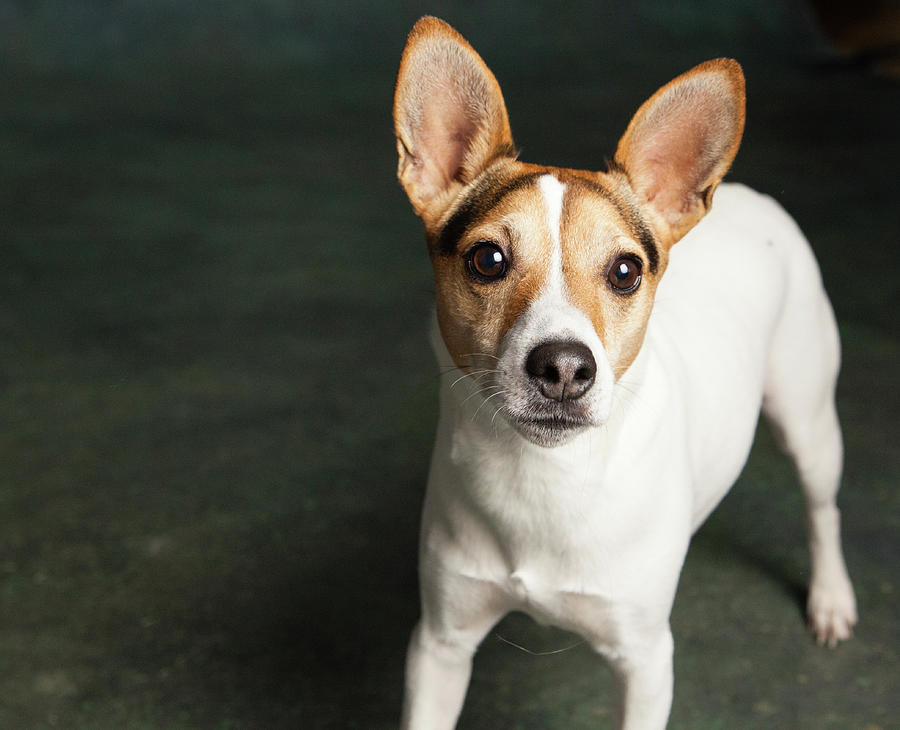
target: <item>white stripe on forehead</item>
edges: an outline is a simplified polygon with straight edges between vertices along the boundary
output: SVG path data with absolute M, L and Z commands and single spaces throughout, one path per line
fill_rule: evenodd
M 562 267 L 561 232 L 561 218 L 565 185 L 552 175 L 546 174 L 540 177 L 538 184 L 545 204 L 547 224 L 550 232 L 552 244 L 552 251 L 547 280 L 543 290 L 543 294 L 554 294 L 565 299 L 564 292 L 565 288 Z

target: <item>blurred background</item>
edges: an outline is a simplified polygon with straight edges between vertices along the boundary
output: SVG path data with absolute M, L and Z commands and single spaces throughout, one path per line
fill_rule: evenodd
M 671 728 L 785 728 L 886 730 L 898 726 L 898 445 L 900 108 L 896 2 L 610 1 L 380 3 L 270 0 L 0 0 L 0 728 L 391 728 L 398 722 L 406 639 L 418 613 L 415 561 L 418 518 L 436 415 L 438 372 L 426 343 L 433 288 L 421 229 L 398 184 L 390 112 L 395 71 L 409 28 L 422 13 L 438 14 L 459 29 L 491 65 L 503 88 L 522 160 L 601 169 L 633 112 L 656 88 L 698 62 L 724 54 L 741 60 L 748 80 L 748 128 L 731 176 L 775 196 L 793 213 L 816 248 L 842 330 L 845 361 L 839 395 L 848 455 L 842 494 L 846 554 L 860 604 L 858 636 L 833 652 L 815 646 L 802 621 L 808 568 L 800 491 L 765 427 L 739 484 L 693 541 L 675 607 L 676 681 Z M 609 671 L 586 647 L 542 655 L 574 644 L 572 637 L 514 614 L 484 640 L 460 728 L 610 728 L 613 706 Z

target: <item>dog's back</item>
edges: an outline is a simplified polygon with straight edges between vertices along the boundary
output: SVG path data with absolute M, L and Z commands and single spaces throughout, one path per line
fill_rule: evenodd
M 685 410 L 696 480 L 694 526 L 699 526 L 739 474 L 752 441 L 758 411 L 763 403 L 779 434 L 800 428 L 831 400 L 840 357 L 836 324 L 811 247 L 796 224 L 777 202 L 742 185 L 733 183 L 720 186 L 709 214 L 672 250 L 668 269 L 660 284 L 647 333 L 649 346 L 668 353 L 667 372 L 681 381 L 677 385 L 691 400 L 691 407 Z

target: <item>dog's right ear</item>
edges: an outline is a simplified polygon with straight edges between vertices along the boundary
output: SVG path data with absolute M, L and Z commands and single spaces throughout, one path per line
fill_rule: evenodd
M 399 158 L 398 176 L 415 210 L 428 227 L 434 225 L 460 188 L 470 182 L 492 162 L 500 157 L 514 157 L 515 153 L 504 101 L 497 80 L 473 48 L 449 25 L 434 17 L 422 17 L 412 29 L 403 54 L 395 91 L 393 113 Z

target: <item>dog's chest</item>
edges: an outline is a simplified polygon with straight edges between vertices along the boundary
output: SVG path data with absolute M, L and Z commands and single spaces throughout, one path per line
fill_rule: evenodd
M 660 513 L 649 513 L 636 503 L 633 512 L 604 495 L 602 485 L 589 483 L 577 487 L 588 494 L 594 489 L 593 497 L 559 498 L 551 505 L 540 499 L 492 514 L 490 523 L 471 530 L 477 522 L 468 522 L 470 539 L 465 540 L 456 568 L 468 577 L 491 584 L 508 609 L 522 611 L 541 624 L 551 624 L 584 636 L 592 646 L 608 654 L 624 634 L 640 630 L 642 618 L 633 616 L 632 606 L 670 601 L 675 592 L 678 569 L 687 546 L 687 511 L 677 504 L 667 511 L 672 520 L 660 519 Z M 557 493 L 571 485 L 554 484 Z M 643 525 L 648 531 L 642 535 L 634 526 Z
M 605 642 L 617 622 L 617 603 L 609 595 L 594 590 L 568 590 L 560 584 L 561 575 L 548 573 L 526 566 L 511 572 L 500 587 L 507 595 L 513 608 L 529 615 L 539 623 L 555 625 L 591 638 L 595 642 Z
M 621 478 L 627 469 L 638 484 L 653 484 L 640 474 L 649 464 L 637 462 L 620 449 L 613 453 L 595 437 L 553 450 L 527 447 L 484 451 L 483 441 L 468 442 L 457 430 L 455 448 L 443 452 L 439 441 L 430 488 L 437 509 L 426 515 L 427 542 L 447 570 L 494 585 L 513 609 L 524 610 L 536 619 L 579 631 L 610 613 L 613 595 L 619 600 L 642 593 L 652 584 L 667 594 L 672 570 L 684 556 L 679 547 L 687 541 L 690 503 L 686 485 L 673 478 L 664 494 L 648 488 L 635 488 L 635 482 Z

